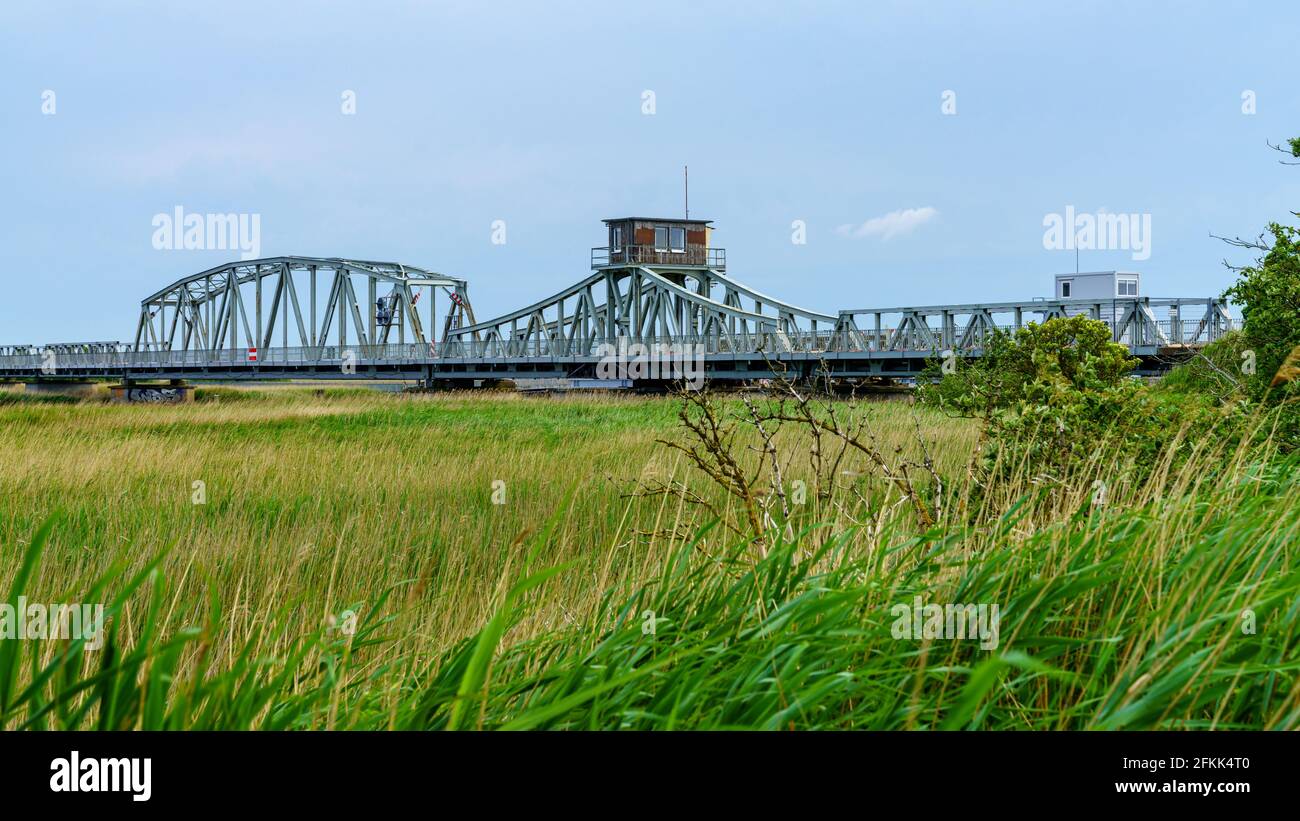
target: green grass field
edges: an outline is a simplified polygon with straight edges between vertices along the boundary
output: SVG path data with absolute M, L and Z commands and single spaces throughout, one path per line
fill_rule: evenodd
M 1104 504 L 1096 504 L 1095 483 L 1112 479 L 1103 457 L 1070 482 L 1044 483 L 1025 465 L 1021 483 L 982 496 L 982 517 L 960 515 L 970 490 L 962 479 L 978 435 L 975 426 L 897 400 L 846 406 L 891 461 L 934 459 L 934 476 L 912 477 L 940 514 L 929 524 L 869 459 L 850 451 L 834 469 L 842 482 L 769 521 L 761 541 L 742 537 L 744 507 L 660 440 L 680 441 L 677 399 L 529 398 L 500 394 L 423 397 L 352 391 L 213 389 L 191 406 L 138 406 L 0 398 L 0 595 L 40 602 L 104 602 L 110 616 L 105 647 L 87 653 L 78 641 L 0 641 L 0 728 L 145 728 L 1293 728 L 1300 724 L 1296 461 L 1265 462 L 1196 442 L 1138 488 L 1114 477 Z M 920 601 L 997 604 L 1002 615 L 996 649 L 968 640 L 894 638 L 892 607 Z M 784 486 L 817 485 L 805 436 L 778 432 Z M 765 470 L 760 439 L 742 430 L 733 449 L 745 469 Z

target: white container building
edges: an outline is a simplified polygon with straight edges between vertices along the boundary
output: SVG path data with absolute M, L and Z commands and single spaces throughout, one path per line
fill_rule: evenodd
M 1093 300 L 1102 304 L 1100 318 L 1113 326 L 1124 313 L 1124 308 L 1112 303 L 1104 304 L 1113 300 L 1126 300 L 1138 297 L 1140 293 L 1140 274 L 1136 272 L 1116 271 L 1101 271 L 1055 275 L 1054 299 L 1066 299 Z M 1066 314 L 1087 313 L 1089 309 L 1084 306 L 1077 309 L 1067 309 Z
M 1140 274 L 1134 272 L 1104 271 L 1056 275 L 1054 296 L 1058 299 L 1094 299 L 1098 300 L 1140 296 Z

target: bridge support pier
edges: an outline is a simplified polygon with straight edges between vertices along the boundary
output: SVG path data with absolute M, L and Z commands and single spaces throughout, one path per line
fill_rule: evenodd
M 125 379 L 122 384 L 109 386 L 112 401 L 116 403 L 138 403 L 171 404 L 192 403 L 195 398 L 195 386 L 179 380 L 173 380 L 167 385 L 140 385 Z

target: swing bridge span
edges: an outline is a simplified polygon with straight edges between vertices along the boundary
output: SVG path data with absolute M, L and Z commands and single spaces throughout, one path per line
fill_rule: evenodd
M 687 351 L 702 363 L 706 379 L 737 382 L 772 377 L 775 370 L 800 378 L 824 373 L 850 381 L 913 378 L 938 356 L 979 357 L 994 328 L 1012 331 L 1028 323 L 1081 314 L 1108 322 L 1114 338 L 1140 359 L 1139 373 L 1158 373 L 1233 328 L 1227 305 L 1217 298 L 1042 299 L 1018 302 L 848 309 L 827 313 L 806 309 L 757 291 L 727 274 L 724 250 L 674 256 L 628 247 L 593 249 L 590 274 L 546 298 L 486 321 L 475 318 L 467 281 L 410 265 L 345 259 L 286 256 L 232 262 L 179 279 L 141 300 L 133 341 L 0 345 L 0 380 L 32 383 L 108 379 L 127 385 L 168 382 L 310 379 L 404 380 L 430 387 L 478 386 L 502 380 L 595 380 L 602 359 L 617 351 Z

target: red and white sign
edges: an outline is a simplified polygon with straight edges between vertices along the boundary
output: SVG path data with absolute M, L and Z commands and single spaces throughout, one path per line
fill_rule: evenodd
M 248 361 L 253 362 L 258 361 L 258 349 L 255 347 L 249 347 L 248 350 L 247 357 Z

